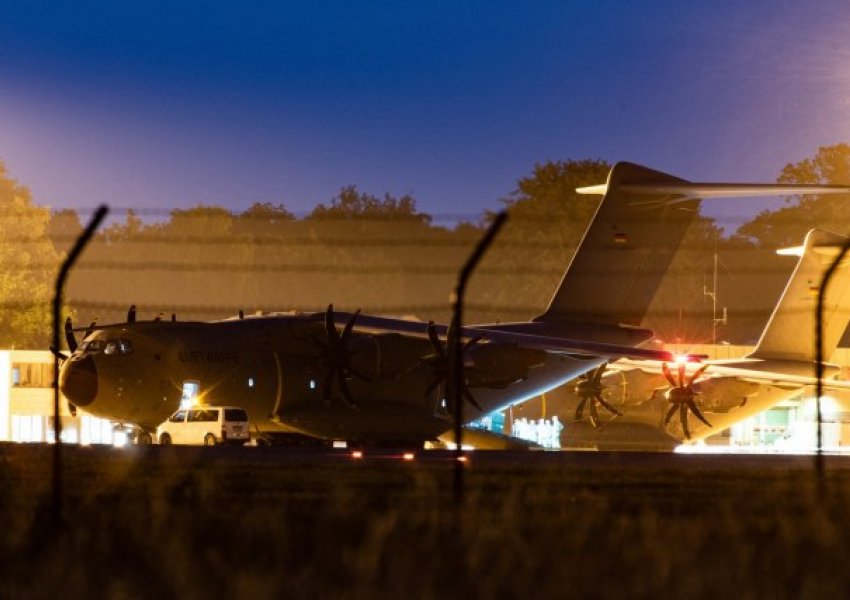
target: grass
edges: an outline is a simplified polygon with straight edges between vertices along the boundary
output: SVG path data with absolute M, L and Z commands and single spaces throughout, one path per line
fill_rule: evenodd
M 468 471 L 465 501 L 459 508 L 453 504 L 451 462 L 332 459 L 256 449 L 137 448 L 120 451 L 103 448 L 66 448 L 65 525 L 57 529 L 50 520 L 50 448 L 45 446 L 0 445 L 0 570 L 0 598 L 40 597 L 61 594 L 66 597 L 410 598 L 615 597 L 840 597 L 850 588 L 850 520 L 845 518 L 850 482 L 850 464 L 837 458 L 829 465 L 827 493 L 821 498 L 807 462 L 779 457 L 630 456 L 529 454 L 516 460 L 474 458 Z

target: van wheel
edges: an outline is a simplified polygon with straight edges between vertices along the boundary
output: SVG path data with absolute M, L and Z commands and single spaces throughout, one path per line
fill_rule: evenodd
M 204 438 L 204 445 L 207 446 L 215 446 L 217 443 L 215 436 L 213 434 L 209 433 Z
M 137 438 L 137 445 L 150 445 L 152 442 L 152 436 L 147 432 L 141 432 Z
M 172 441 L 171 437 L 168 433 L 164 433 L 160 435 L 159 442 L 160 445 L 171 445 Z

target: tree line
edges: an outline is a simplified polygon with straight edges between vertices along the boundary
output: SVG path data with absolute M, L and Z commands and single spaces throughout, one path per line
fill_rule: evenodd
M 339 308 L 447 321 L 450 295 L 457 271 L 494 214 L 486 213 L 474 221 L 441 223 L 418 209 L 413 196 L 375 196 L 349 186 L 299 219 L 282 204 L 258 203 L 237 214 L 216 205 L 172 210 L 165 221 L 150 222 L 131 210 L 98 233 L 71 276 L 67 289 L 68 311 L 79 323 L 123 321 L 128 305 L 137 304 L 140 318 L 214 319 L 257 310 L 323 310 L 331 301 Z M 695 219 L 655 299 L 646 323 L 665 341 L 705 342 L 711 340 L 711 301 L 705 292 L 716 292 L 720 306 L 728 306 L 728 322 L 717 329 L 718 340 L 751 344 L 757 337 L 795 262 L 774 252 L 777 247 L 798 245 L 812 226 L 850 233 L 850 197 L 805 196 L 789 200 L 781 209 L 763 212 L 730 233 L 703 215 Z M 602 160 L 566 160 L 538 163 L 500 202 L 512 216 L 470 284 L 468 317 L 472 323 L 530 319 L 544 310 L 597 207 L 600 197 L 576 195 L 574 188 L 604 182 L 612 165 Z M 50 296 L 59 263 L 82 228 L 81 216 L 72 210 L 51 211 L 34 203 L 29 190 L 14 180 L 0 162 L 0 257 L 1 347 L 46 347 L 49 339 Z M 822 146 L 813 157 L 785 166 L 777 181 L 792 183 L 850 183 L 850 145 Z M 720 266 L 716 291 L 712 277 L 715 255 Z

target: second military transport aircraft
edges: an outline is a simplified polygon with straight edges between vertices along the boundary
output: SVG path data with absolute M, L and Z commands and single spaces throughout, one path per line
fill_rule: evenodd
M 622 359 L 581 376 L 574 386 L 564 386 L 547 395 L 546 412 L 569 424 L 562 437 L 562 446 L 626 450 L 670 449 L 681 443 L 696 442 L 721 431 L 740 421 L 799 395 L 816 384 L 813 374 L 816 359 L 815 310 L 820 283 L 826 269 L 848 241 L 846 237 L 815 228 L 807 234 L 803 246 L 796 250 L 801 256 L 753 351 L 745 357 L 707 361 L 696 364 L 678 359 L 672 368 L 665 362 Z M 838 266 L 824 296 L 822 351 L 827 361 L 834 352 L 850 321 L 850 262 L 844 260 Z M 850 381 L 834 381 L 840 370 L 835 365 L 824 364 L 824 391 L 844 396 L 850 391 Z M 536 401 L 526 403 L 513 412 L 517 418 L 538 416 L 542 407 Z
M 448 370 L 447 327 L 428 322 L 337 312 L 330 305 L 325 312 L 248 315 L 211 322 L 139 321 L 132 308 L 125 323 L 89 327 L 79 345 L 69 322 L 65 326 L 70 355 L 62 364 L 59 385 L 67 400 L 91 414 L 138 427 L 141 441 L 149 441 L 155 427 L 184 403 L 243 406 L 247 410 L 255 433 L 267 437 L 290 433 L 362 443 L 422 444 L 453 428 L 453 407 L 447 405 L 444 392 Z M 624 161 L 613 166 L 606 184 L 578 191 L 605 194 L 546 311 L 529 322 L 469 326 L 462 329 L 464 422 L 471 422 L 558 386 L 615 358 L 670 361 L 670 352 L 638 348 L 654 336 L 639 326 L 681 241 L 705 197 L 849 192 L 850 188 L 834 186 L 794 186 L 747 184 L 696 184 Z

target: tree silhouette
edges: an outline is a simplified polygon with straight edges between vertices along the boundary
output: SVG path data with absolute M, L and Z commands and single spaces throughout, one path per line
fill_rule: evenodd
M 0 347 L 45 347 L 49 344 L 51 319 L 50 302 L 53 286 L 53 276 L 58 265 L 58 256 L 47 235 L 50 214 L 48 209 L 33 205 L 30 191 L 9 176 L 4 163 L 0 161 L 0 270 Z

